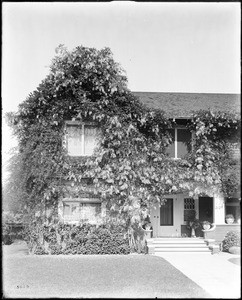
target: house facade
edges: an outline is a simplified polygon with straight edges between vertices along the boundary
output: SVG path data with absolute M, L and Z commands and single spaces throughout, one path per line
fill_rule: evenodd
M 227 214 L 232 214 L 235 219 L 234 224 L 240 224 L 240 218 L 241 205 L 240 198 L 240 191 L 237 191 L 233 198 L 228 198 L 221 193 L 217 193 L 209 197 L 205 195 L 197 197 L 196 199 L 189 197 L 189 193 L 183 194 L 172 194 L 166 196 L 168 200 L 164 206 L 158 207 L 158 204 L 151 212 L 151 222 L 153 226 L 153 237 L 168 236 L 189 236 L 189 232 L 186 227 L 187 221 L 187 216 L 190 210 L 196 210 L 196 218 L 200 221 L 209 221 L 217 226 L 217 232 L 219 227 L 228 229 L 225 219 Z M 214 112 L 240 112 L 240 99 L 239 95 L 225 94 L 216 94 L 158 93 L 148 93 L 136 92 L 135 95 L 139 97 L 141 101 L 153 108 L 163 108 L 171 118 L 175 119 L 178 126 L 174 130 L 174 142 L 170 147 L 170 154 L 174 159 L 178 159 L 189 152 L 189 145 L 188 141 L 194 138 L 194 133 L 188 133 L 187 130 L 182 130 L 179 124 L 189 121 L 194 111 L 210 109 Z M 237 159 L 240 164 L 240 145 L 236 143 L 231 143 L 231 154 L 233 158 Z M 203 232 L 198 230 L 197 235 L 203 236 Z M 214 233 L 210 236 L 214 237 Z
M 189 196 L 189 193 L 177 193 L 165 195 L 166 201 L 164 205 L 154 205 L 150 211 L 150 220 L 153 230 L 153 237 L 174 237 L 189 236 L 186 225 L 190 211 L 196 211 L 196 218 L 200 221 L 208 221 L 218 227 L 226 226 L 225 217 L 228 214 L 233 214 L 234 218 L 234 224 L 240 224 L 240 191 L 236 191 L 237 193 L 231 198 L 227 198 L 221 193 L 216 193 L 212 196 L 203 195 L 196 197 Z M 176 126 L 170 130 L 172 141 L 166 150 L 167 156 L 173 160 L 177 160 L 182 159 L 191 152 L 194 140 L 196 136 L 194 132 L 189 131 L 186 125 L 192 117 L 192 114 L 196 111 L 209 109 L 214 112 L 238 112 L 240 107 L 240 96 L 231 94 L 198 94 L 176 93 L 154 93 L 134 92 L 133 94 L 138 97 L 141 102 L 150 108 L 157 108 L 162 110 L 175 122 Z M 107 215 L 105 205 L 95 194 L 87 178 L 86 189 L 80 193 L 78 188 L 78 184 L 68 186 L 67 181 L 67 190 L 63 198 L 60 199 L 58 208 L 59 218 L 65 223 L 72 223 L 87 222 L 93 224 L 99 223 Z M 63 143 L 70 157 L 83 157 L 93 155 L 98 140 L 99 130 L 94 123 L 86 123 L 79 120 L 72 121 L 70 120 L 65 123 L 65 131 Z M 231 155 L 239 161 L 240 157 L 240 145 L 231 141 Z M 204 236 L 201 230 L 196 234 L 199 236 Z

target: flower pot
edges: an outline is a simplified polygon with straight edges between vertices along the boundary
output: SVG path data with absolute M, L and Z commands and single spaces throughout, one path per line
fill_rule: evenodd
M 153 230 L 149 229 L 150 230 L 145 229 L 144 232 L 145 230 L 145 238 L 148 239 L 152 238 L 152 234 Z
M 233 224 L 234 223 L 234 219 L 232 218 L 226 218 L 226 223 L 229 224 Z
M 196 237 L 195 233 L 195 229 L 193 227 L 191 230 L 191 237 L 195 237 L 194 238 Z
M 209 230 L 210 229 L 210 225 L 208 224 L 204 224 L 203 227 L 204 230 Z

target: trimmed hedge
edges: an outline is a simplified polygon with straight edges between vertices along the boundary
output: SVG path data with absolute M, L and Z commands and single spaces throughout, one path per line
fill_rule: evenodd
M 224 252 L 229 252 L 229 249 L 234 246 L 239 247 L 240 247 L 241 240 L 240 236 L 240 232 L 238 231 L 228 231 L 222 243 L 222 247 Z
M 48 254 L 52 254 L 56 255 L 63 254 L 129 254 L 130 250 L 128 238 L 121 226 L 112 227 L 108 225 L 97 226 L 88 224 L 79 225 L 57 224 L 59 225 L 41 226 L 38 227 L 34 226 L 28 228 L 25 233 L 25 237 L 31 253 L 39 255 Z

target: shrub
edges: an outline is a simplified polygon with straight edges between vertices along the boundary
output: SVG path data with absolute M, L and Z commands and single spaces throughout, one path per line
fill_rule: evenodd
M 61 245 L 51 244 L 49 245 L 50 253 L 50 254 L 55 255 L 63 254 L 62 253 L 62 249 Z
M 240 245 L 240 232 L 238 231 L 228 231 L 222 243 L 223 251 L 225 252 L 229 252 L 229 248 L 230 248 L 234 246 L 239 247 Z
M 234 246 L 233 246 L 229 248 L 229 253 L 234 254 L 235 254 L 239 255 L 240 253 L 240 247 Z
M 110 254 L 129 254 L 130 250 L 128 238 L 125 234 L 123 227 L 120 226 L 114 227 L 107 225 L 98 226 L 87 224 L 78 225 L 58 224 L 59 225 L 30 226 L 26 231 L 25 238 L 30 249 L 33 249 L 34 254 L 42 255 L 43 254 Z M 42 245 L 45 244 L 45 247 Z
M 48 254 L 42 246 L 39 245 L 35 248 L 34 253 L 34 254 L 39 255 L 41 255 Z
M 9 245 L 13 243 L 15 239 L 20 239 L 23 237 L 22 236 L 21 232 L 23 227 L 22 222 L 22 216 L 20 213 L 14 214 L 13 212 L 7 211 L 3 211 L 2 216 L 2 243 L 5 245 Z
M 3 245 L 9 245 L 13 243 L 13 236 L 11 232 L 11 230 L 9 226 L 5 224 L 3 224 L 2 233 L 2 241 Z

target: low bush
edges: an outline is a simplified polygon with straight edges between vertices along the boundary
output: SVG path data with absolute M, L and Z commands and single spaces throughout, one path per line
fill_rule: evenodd
M 242 248 L 235 246 L 233 246 L 229 248 L 229 253 L 239 255 L 240 253 L 240 249 Z
M 232 246 L 240 247 L 240 240 L 241 240 L 240 236 L 240 232 L 238 231 L 228 231 L 222 243 L 222 248 L 224 252 L 229 252 L 229 248 L 234 247 Z
M 18 213 L 16 214 L 12 213 L 14 212 L 9 212 L 3 211 L 2 216 L 2 244 L 7 245 L 9 245 L 13 243 L 15 239 L 22 239 L 22 235 L 21 232 L 23 227 L 22 222 L 22 215 Z
M 77 225 L 60 224 L 40 225 L 38 226 L 34 225 L 27 227 L 24 235 L 30 250 L 32 253 L 40 255 L 47 254 L 124 254 L 129 254 L 130 250 L 128 238 L 125 234 L 124 228 L 120 226 L 114 227 L 107 225 L 98 226 L 87 224 Z
M 3 245 L 9 245 L 13 243 L 13 234 L 11 232 L 11 228 L 5 224 L 3 224 L 2 227 L 2 241 Z
M 47 253 L 44 248 L 45 247 L 43 247 L 39 245 L 35 248 L 35 249 L 33 253 L 33 254 L 40 255 L 47 254 Z

